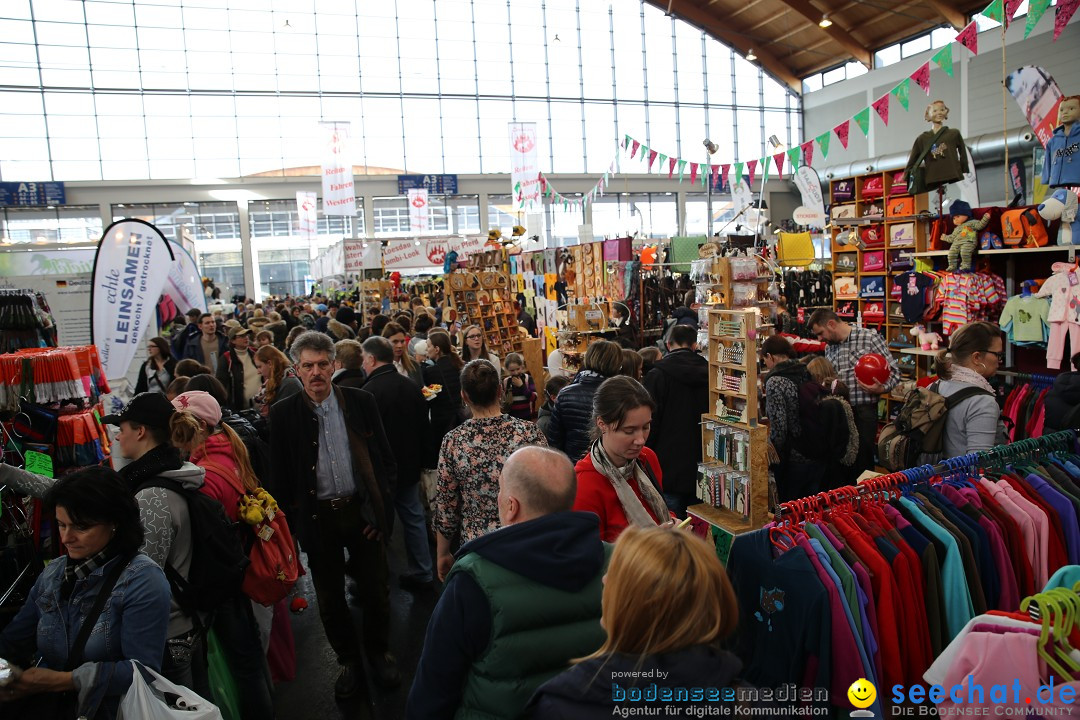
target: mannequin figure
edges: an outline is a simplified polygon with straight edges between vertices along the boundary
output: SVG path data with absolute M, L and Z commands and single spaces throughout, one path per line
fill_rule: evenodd
M 945 126 L 944 122 L 948 119 L 949 109 L 942 100 L 936 100 L 926 107 L 924 119 L 932 124 L 932 128 L 918 136 L 912 148 L 906 168 L 906 176 L 909 180 L 909 189 L 914 192 L 925 192 L 959 180 L 968 172 L 967 151 L 963 138 L 957 130 Z M 912 188 L 912 181 L 921 169 L 923 177 L 921 185 L 917 182 Z
M 1042 174 L 1042 182 L 1051 187 L 1080 185 L 1080 96 L 1071 96 L 1061 99 L 1058 111 L 1058 126 L 1047 144 Z
M 984 229 L 990 220 L 990 213 L 985 213 L 980 220 L 971 220 L 972 210 L 967 202 L 956 200 L 950 207 L 950 215 L 954 225 L 954 230 L 950 233 L 942 236 L 940 241 L 951 246 L 948 255 L 949 263 L 946 272 L 954 272 L 958 270 L 971 270 L 973 257 L 977 244 L 977 234 Z

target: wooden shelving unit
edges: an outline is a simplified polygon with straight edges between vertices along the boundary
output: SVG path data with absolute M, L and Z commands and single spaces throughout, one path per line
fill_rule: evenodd
M 481 272 L 456 271 L 447 275 L 445 279 L 446 307 L 454 308 L 463 327 L 469 325 L 477 325 L 483 328 L 489 350 L 502 357 L 511 352 L 522 352 L 524 336 L 518 332 L 517 316 L 513 308 L 513 294 L 510 288 L 509 277 L 505 271 L 479 271 Z

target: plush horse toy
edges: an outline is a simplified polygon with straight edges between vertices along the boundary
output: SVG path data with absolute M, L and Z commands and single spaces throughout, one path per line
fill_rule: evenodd
M 938 350 L 942 338 L 937 332 L 927 332 L 922 324 L 916 324 L 909 332 L 917 341 L 922 350 Z
M 1040 216 L 1049 222 L 1055 220 L 1061 220 L 1061 229 L 1058 241 L 1058 245 L 1080 245 L 1080 217 L 1078 217 L 1078 199 L 1076 194 L 1067 188 L 1058 188 L 1037 207 Z

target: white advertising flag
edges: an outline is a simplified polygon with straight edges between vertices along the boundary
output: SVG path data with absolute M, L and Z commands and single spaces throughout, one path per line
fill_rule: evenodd
M 199 270 L 193 258 L 183 246 L 170 241 L 175 261 L 170 269 L 164 285 L 163 293 L 171 297 L 181 313 L 194 308 L 204 312 L 207 308 L 205 295 Z
M 428 228 L 429 209 L 428 204 L 428 190 L 425 188 L 414 188 L 408 190 L 408 206 L 410 222 L 410 232 L 417 234 L 422 234 L 426 232 Z
M 92 318 L 92 342 L 97 346 L 107 379 L 117 379 L 125 376 L 148 326 L 154 323 L 155 309 L 169 273 L 176 260 L 171 245 L 156 227 L 142 220 L 126 219 L 112 223 L 104 232 L 95 255 L 91 296 Z
M 320 122 L 324 135 L 322 175 L 323 207 L 323 214 L 329 216 L 356 216 L 356 210 L 352 163 L 349 142 L 350 122 Z
M 537 156 L 537 138 L 536 123 L 520 123 L 510 122 L 509 126 L 511 165 L 512 170 L 511 179 L 515 210 L 523 210 L 540 204 L 539 166 Z
M 296 195 L 298 218 L 298 234 L 305 239 L 309 240 L 314 238 L 317 234 L 317 192 L 298 191 Z

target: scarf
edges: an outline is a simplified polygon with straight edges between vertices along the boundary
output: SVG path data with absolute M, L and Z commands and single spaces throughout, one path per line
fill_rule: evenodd
M 170 444 L 166 443 L 157 446 L 123 468 L 119 472 L 133 492 L 145 481 L 158 476 L 163 472 L 181 469 L 183 462 L 178 450 Z
M 974 385 L 981 388 L 993 394 L 994 390 L 987 379 L 975 371 L 971 369 L 954 363 L 950 369 L 949 380 Z
M 589 452 L 594 468 L 608 479 L 615 490 L 623 510 L 630 524 L 639 527 L 654 527 L 658 524 L 649 513 L 642 501 L 634 492 L 628 481 L 632 475 L 635 479 L 642 497 L 657 518 L 663 523 L 671 516 L 665 502 L 645 472 L 642 462 L 636 459 L 621 468 L 614 466 L 604 450 L 601 442 L 598 438 L 592 445 Z

